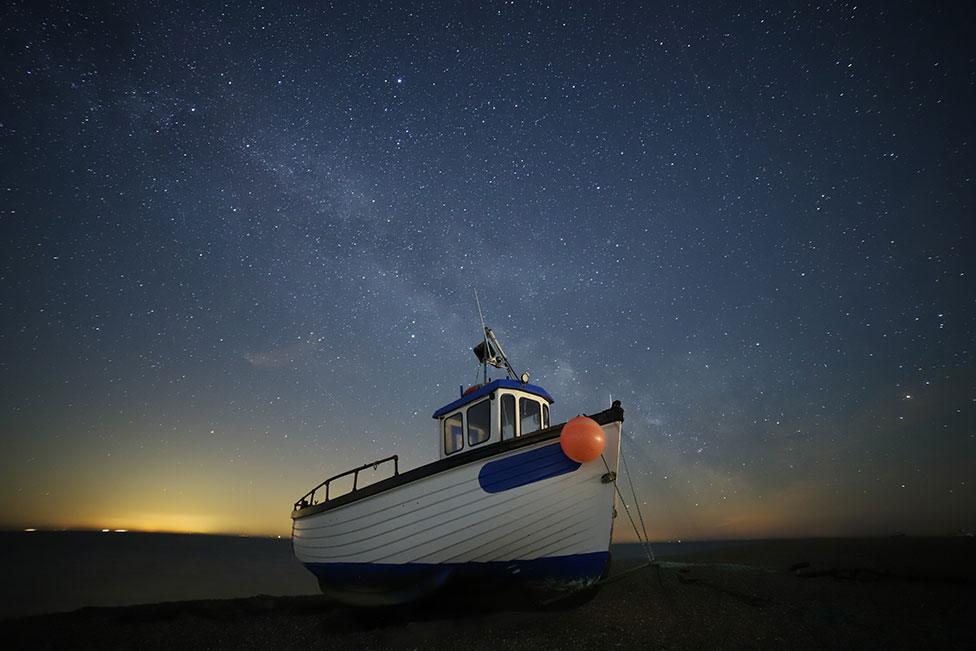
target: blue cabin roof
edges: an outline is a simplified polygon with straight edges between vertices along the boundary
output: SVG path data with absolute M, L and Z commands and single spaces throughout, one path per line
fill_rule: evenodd
M 498 379 L 482 386 L 476 390 L 444 406 L 433 413 L 433 418 L 438 418 L 464 405 L 492 392 L 500 388 L 516 389 L 536 395 L 545 399 L 551 404 L 555 401 L 550 394 L 544 389 L 536 385 L 521 382 L 509 379 Z

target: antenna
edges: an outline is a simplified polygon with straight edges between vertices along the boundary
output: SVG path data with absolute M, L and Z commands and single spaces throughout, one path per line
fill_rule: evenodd
M 477 290 L 477 288 L 474 288 L 474 292 L 482 327 L 483 341 L 485 351 L 490 351 L 488 339 L 488 329 L 486 325 Z M 488 362 L 487 357 L 483 362 L 483 384 L 487 384 L 487 368 Z
M 474 291 L 482 326 L 483 341 L 476 346 L 473 351 L 483 365 L 484 383 L 487 383 L 487 368 L 489 364 L 498 368 L 505 368 L 510 378 L 514 380 L 519 380 L 519 376 L 512 367 L 497 338 L 490 328 L 486 325 L 477 290 Z M 527 374 L 522 374 L 526 377 L 521 382 L 527 382 Z
M 483 329 L 486 327 L 482 309 L 479 298 L 478 293 L 475 287 L 474 292 L 481 322 Z

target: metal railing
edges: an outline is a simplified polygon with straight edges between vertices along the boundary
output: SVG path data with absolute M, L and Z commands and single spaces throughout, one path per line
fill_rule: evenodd
M 330 499 L 330 483 L 353 474 L 353 485 L 350 493 L 343 493 L 343 495 L 353 493 L 358 489 L 358 476 L 361 471 L 369 469 L 375 470 L 382 464 L 392 461 L 394 465 L 394 476 L 398 476 L 399 472 L 398 465 L 398 455 L 392 455 L 392 456 L 377 460 L 346 471 L 329 478 L 322 482 L 307 493 L 294 504 L 295 510 L 320 503 L 315 500 L 315 493 L 325 486 L 325 497 L 323 501 L 326 502 Z

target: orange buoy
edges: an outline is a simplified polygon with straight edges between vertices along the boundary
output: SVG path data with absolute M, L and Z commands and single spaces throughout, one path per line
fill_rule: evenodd
M 569 458 L 580 463 L 584 463 L 597 459 L 603 452 L 606 442 L 602 427 L 594 420 L 585 416 L 578 416 L 568 421 L 563 427 L 560 437 L 560 444 L 563 451 Z

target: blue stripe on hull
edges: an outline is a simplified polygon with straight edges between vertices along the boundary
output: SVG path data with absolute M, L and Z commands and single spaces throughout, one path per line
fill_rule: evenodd
M 527 584 L 531 586 L 556 590 L 577 587 L 581 584 L 598 580 L 603 574 L 609 561 L 609 551 L 526 560 L 432 564 L 419 563 L 399 564 L 355 563 L 305 563 L 306 567 L 318 577 L 322 591 L 344 602 L 360 605 L 375 605 L 407 602 L 427 596 L 449 584 L 469 582 L 476 582 L 485 586 L 500 587 Z
M 567 457 L 561 448 L 560 444 L 556 443 L 484 464 L 479 473 L 479 483 L 482 489 L 489 493 L 497 493 L 575 471 L 580 468 L 581 464 Z

